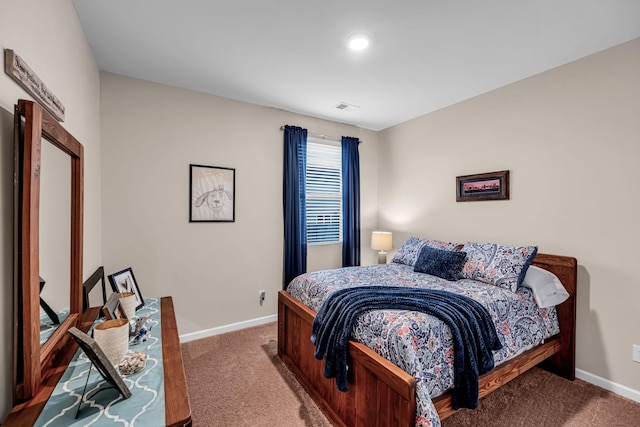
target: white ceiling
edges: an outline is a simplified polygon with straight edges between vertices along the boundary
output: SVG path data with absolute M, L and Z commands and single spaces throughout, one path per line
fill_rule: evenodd
M 72 0 L 101 70 L 373 129 L 380 130 L 635 38 L 640 37 L 640 0 L 265 0 Z M 346 47 L 347 37 L 360 31 L 371 38 L 370 48 L 354 53 Z M 342 102 L 360 106 L 357 111 L 343 111 L 333 107 Z

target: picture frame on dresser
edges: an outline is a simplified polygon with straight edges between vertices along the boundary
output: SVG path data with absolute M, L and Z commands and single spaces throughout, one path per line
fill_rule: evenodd
M 112 386 L 117 389 L 124 399 L 131 397 L 131 392 L 113 365 L 109 361 L 107 357 L 96 341 L 80 330 L 74 327 L 67 331 L 75 340 L 104 380 Z M 91 375 L 90 372 L 86 374 Z
M 133 292 L 136 298 L 136 310 L 144 306 L 144 301 L 131 267 L 128 267 L 124 269 L 108 276 L 112 288 L 114 292 L 118 293 Z
M 109 297 L 105 303 L 102 308 L 102 313 L 106 318 L 108 320 L 127 318 L 127 317 L 121 304 L 117 293 L 113 292 Z

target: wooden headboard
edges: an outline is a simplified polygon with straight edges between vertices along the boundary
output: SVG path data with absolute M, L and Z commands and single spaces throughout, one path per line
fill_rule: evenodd
M 575 327 L 576 317 L 577 268 L 577 260 L 572 257 L 544 254 L 538 253 L 534 259 L 533 264 L 550 271 L 558 277 L 566 289 L 570 296 L 566 301 L 556 307 L 560 326 L 560 334 L 561 350 L 542 364 L 545 368 L 562 377 L 573 380 L 575 377 L 575 341 L 576 331 Z

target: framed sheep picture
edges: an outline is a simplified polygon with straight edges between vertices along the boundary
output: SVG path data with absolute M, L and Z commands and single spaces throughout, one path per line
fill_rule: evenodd
M 189 217 L 189 222 L 235 222 L 235 169 L 222 167 L 198 165 L 190 164 L 190 194 Z

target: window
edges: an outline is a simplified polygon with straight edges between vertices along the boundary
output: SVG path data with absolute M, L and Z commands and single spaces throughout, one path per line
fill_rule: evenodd
M 307 146 L 306 186 L 306 205 L 307 239 L 308 244 L 319 244 L 338 243 L 342 242 L 342 187 L 341 168 L 342 156 L 340 143 L 308 139 Z

